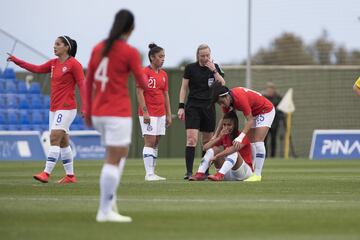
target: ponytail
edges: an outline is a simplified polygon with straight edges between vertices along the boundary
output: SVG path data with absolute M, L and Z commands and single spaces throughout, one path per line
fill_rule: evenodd
M 113 25 L 110 31 L 110 33 L 108 37 L 105 41 L 105 46 L 102 54 L 104 57 L 107 56 L 115 40 L 119 39 L 120 38 L 122 34 L 127 33 L 133 30 L 134 28 L 134 16 L 129 10 L 123 9 L 116 14 Z
M 72 57 L 76 57 L 75 56 L 77 52 L 77 42 L 75 40 L 71 39 L 71 49 L 69 53 Z
M 152 62 L 151 60 L 151 56 L 156 56 L 154 55 L 164 50 L 163 48 L 159 46 L 154 43 L 150 43 L 148 46 L 150 50 L 149 49 L 148 56 L 150 63 Z

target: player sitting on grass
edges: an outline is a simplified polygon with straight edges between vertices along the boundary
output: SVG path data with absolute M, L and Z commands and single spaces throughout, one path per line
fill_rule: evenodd
M 203 146 L 206 153 L 202 159 L 197 173 L 189 178 L 189 181 L 202 181 L 206 179 L 205 172 L 213 162 L 218 172 L 213 175 L 209 175 L 208 178 L 213 181 L 232 180 L 242 181 L 252 176 L 253 173 L 252 168 L 252 158 L 250 141 L 246 136 L 239 149 L 235 148 L 232 144 L 233 141 L 240 133 L 238 129 L 238 119 L 236 114 L 233 110 L 224 115 L 223 120 L 222 129 L 219 135 L 215 138 L 211 139 L 208 143 Z M 224 151 L 220 150 L 223 145 Z

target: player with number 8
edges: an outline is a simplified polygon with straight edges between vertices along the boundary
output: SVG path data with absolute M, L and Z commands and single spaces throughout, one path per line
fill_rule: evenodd
M 73 163 L 73 153 L 69 143 L 69 129 L 71 124 L 75 118 L 77 113 L 77 107 L 75 95 L 75 86 L 77 85 L 80 91 L 83 112 L 85 108 L 85 93 L 84 74 L 82 66 L 75 58 L 77 50 L 77 42 L 68 36 L 60 36 L 55 40 L 54 49 L 54 54 L 58 57 L 40 65 L 34 65 L 21 60 L 10 54 L 8 60 L 25 69 L 34 73 L 50 73 L 51 79 L 50 109 L 49 118 L 50 142 L 50 146 L 46 163 L 45 170 L 33 176 L 37 180 L 44 183 L 48 182 L 49 177 L 53 170 L 59 157 L 62 161 L 66 174 L 58 183 L 75 183 L 76 179 L 74 174 Z

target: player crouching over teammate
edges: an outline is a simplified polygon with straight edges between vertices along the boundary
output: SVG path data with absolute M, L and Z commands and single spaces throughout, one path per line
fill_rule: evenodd
M 266 153 L 264 142 L 264 140 L 273 122 L 275 114 L 275 109 L 271 102 L 259 93 L 253 90 L 241 87 L 237 87 L 230 89 L 215 82 L 212 87 L 212 92 L 213 102 L 217 102 L 221 106 L 224 113 L 231 111 L 241 111 L 243 114 L 246 120 L 245 124 L 239 136 L 234 139 L 233 143 L 236 148 L 240 148 L 244 144 L 245 136 L 249 137 L 251 145 L 254 169 L 254 175 L 244 181 L 257 182 L 261 182 L 261 174 L 265 159 Z M 220 126 L 214 135 L 217 136 L 220 130 Z M 222 126 L 223 118 L 218 125 Z
M 213 175 L 209 175 L 208 178 L 213 181 L 231 180 L 240 181 L 244 180 L 252 176 L 252 162 L 251 147 L 249 139 L 245 136 L 243 143 L 240 149 L 231 144 L 240 133 L 238 129 L 238 119 L 236 114 L 233 110 L 224 115 L 222 123 L 222 128 L 220 134 L 215 138 L 214 138 L 204 145 L 204 149 L 206 153 L 201 161 L 199 168 L 196 174 L 190 177 L 188 181 L 202 181 L 206 179 L 205 172 L 213 162 L 217 170 L 219 169 L 217 173 Z M 223 145 L 224 151 L 220 150 Z

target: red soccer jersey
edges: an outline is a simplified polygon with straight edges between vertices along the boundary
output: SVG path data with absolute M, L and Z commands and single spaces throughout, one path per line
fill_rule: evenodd
M 146 106 L 148 110 L 150 116 L 154 116 L 156 117 L 165 115 L 166 111 L 165 110 L 165 101 L 164 92 L 168 92 L 168 77 L 165 71 L 161 69 L 158 73 L 149 66 L 144 68 L 144 73 L 147 80 L 147 85 L 144 91 L 144 95 Z M 139 105 L 138 112 L 139 116 L 143 116 L 143 113 Z
M 129 45 L 124 40 L 116 40 L 113 44 L 106 58 L 102 54 L 104 46 L 104 40 L 95 46 L 92 52 L 88 67 L 86 84 L 87 94 L 87 107 L 86 114 L 94 116 L 106 116 L 127 117 L 131 117 L 131 104 L 128 89 L 128 77 L 131 70 L 134 75 L 138 85 L 143 89 L 145 85 L 144 76 L 142 69 L 140 56 L 137 50 Z
M 270 112 L 273 108 L 273 106 L 271 102 L 261 94 L 253 90 L 241 87 L 237 87 L 232 89 L 231 89 L 230 93 L 233 99 L 232 107 L 236 110 L 242 111 L 244 115 L 245 116 L 249 115 L 251 112 L 253 116 Z M 228 112 L 232 109 L 228 108 L 223 108 L 223 112 Z
M 252 158 L 251 145 L 249 140 L 247 136 L 245 136 L 242 142 L 244 145 L 238 152 L 247 164 L 253 169 L 252 164 Z M 228 134 L 227 134 L 221 138 L 216 144 L 215 146 L 223 146 L 224 148 L 225 149 L 232 146 L 233 145 L 232 143 L 231 136 Z M 240 134 L 240 132 L 237 133 Z
M 19 66 L 31 72 L 36 73 L 51 73 L 51 79 L 50 110 L 51 111 L 76 109 L 75 86 L 77 84 L 79 88 L 82 102 L 82 112 L 86 111 L 85 110 L 85 89 L 84 74 L 82 66 L 74 57 L 71 57 L 63 63 L 60 62 L 58 58 L 49 61 L 44 64 L 40 65 L 34 65 L 21 60 L 16 58 L 17 57 L 12 57 L 13 62 Z

